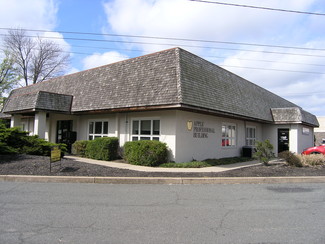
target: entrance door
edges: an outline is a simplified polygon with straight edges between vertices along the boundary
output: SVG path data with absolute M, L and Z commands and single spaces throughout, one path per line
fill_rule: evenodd
M 289 149 L 289 129 L 278 129 L 278 153 L 285 151 L 288 151 Z
M 72 131 L 73 125 L 73 121 L 71 120 L 60 120 L 62 121 L 57 121 L 57 133 L 56 142 L 59 143 L 63 143 L 67 145 L 67 148 L 70 153 L 71 151 L 71 146 L 76 140 L 76 132 L 74 132 Z

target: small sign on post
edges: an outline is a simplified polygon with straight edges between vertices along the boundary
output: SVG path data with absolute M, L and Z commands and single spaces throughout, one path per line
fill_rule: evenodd
M 61 161 L 61 151 L 59 147 L 60 146 L 52 146 L 51 149 L 50 164 L 50 173 L 51 171 L 51 167 L 52 163 L 59 161 Z

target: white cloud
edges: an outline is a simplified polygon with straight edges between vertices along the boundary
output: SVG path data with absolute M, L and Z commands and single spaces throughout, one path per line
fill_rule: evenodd
M 93 55 L 87 57 L 82 60 L 84 67 L 84 69 L 88 69 L 104 65 L 128 59 L 128 57 L 124 55 L 114 51 L 110 51 L 112 52 L 107 52 L 102 54 L 98 53 L 94 53 Z
M 325 33 L 319 30 L 324 29 L 324 21 L 318 16 L 279 12 L 201 3 L 184 0 L 112 0 L 103 4 L 107 18 L 106 31 L 127 35 L 139 35 L 221 41 L 307 47 L 312 48 L 325 48 Z M 217 64 L 266 69 L 274 69 L 274 71 L 254 69 L 224 67 L 236 74 L 286 98 L 307 110 L 325 116 L 325 102 L 323 98 L 325 94 L 325 89 L 322 84 L 324 80 L 324 76 L 320 74 L 275 71 L 276 70 L 286 70 L 323 73 L 324 58 L 319 57 L 242 51 L 246 49 L 257 51 L 267 51 L 295 53 L 304 53 L 310 55 L 325 55 L 322 51 L 308 51 L 292 49 L 287 49 L 216 43 L 192 42 L 164 40 L 123 38 L 128 41 L 156 42 L 157 44 L 124 44 L 133 48 L 140 48 L 145 53 L 166 49 L 172 47 L 158 44 L 160 43 L 172 43 L 176 46 L 182 47 Z M 240 0 L 233 0 L 232 3 L 244 4 L 274 8 L 313 12 L 325 12 L 325 4 L 320 0 L 298 0 L 292 1 L 272 0 L 251 0 L 244 3 Z M 221 48 L 231 48 L 239 50 L 226 50 Z M 273 62 L 263 62 L 259 60 L 269 60 Z M 319 66 L 308 65 L 317 63 Z M 190 47 L 188 45 L 205 47 Z M 214 56 L 227 58 L 214 58 Z
M 302 107 L 306 110 L 321 115 L 325 113 L 325 99 L 323 98 L 325 94 L 325 88 L 323 85 L 325 76 L 324 68 L 325 64 L 321 61 L 325 59 L 314 56 L 300 56 L 284 54 L 270 54 L 246 52 L 242 51 L 225 59 L 220 65 L 225 65 L 225 68 L 257 84 L 293 102 Z M 312 51 L 304 52 L 300 50 L 295 50 L 284 50 L 290 53 L 304 53 L 308 55 L 316 55 L 321 54 L 317 51 Z M 323 44 L 312 44 L 308 43 L 306 46 L 317 47 L 322 48 Z M 252 67 L 258 69 L 251 69 L 230 67 L 230 66 L 247 67 Z M 261 60 L 270 60 L 273 62 L 264 62 Z M 280 71 L 282 70 L 288 70 L 288 72 Z
M 265 11 L 245 8 L 247 9 L 211 4 L 207 4 L 182 0 L 114 0 L 104 4 L 108 24 L 111 30 L 117 33 L 124 34 L 128 34 L 169 37 L 173 37 L 214 40 L 243 40 L 250 41 L 263 40 L 274 41 L 281 40 L 283 35 L 292 30 L 292 26 L 301 20 L 299 15 L 291 14 L 284 14 L 280 12 L 272 11 Z M 278 0 L 274 0 L 271 7 L 274 6 L 299 10 L 307 7 L 315 0 L 286 1 Z M 266 6 L 270 6 L 269 1 L 260 1 L 255 0 L 250 2 L 251 5 Z M 154 51 L 151 49 L 157 49 L 146 45 L 140 45 L 146 51 Z M 165 46 L 160 47 L 156 47 L 160 49 L 165 48 Z M 166 43 L 168 41 L 164 40 L 162 42 Z
M 42 29 L 53 29 L 56 24 L 56 15 L 58 8 L 58 6 L 54 0 L 30 0 L 26 1 L 16 0 L 0 0 L 0 26 L 8 28 L 19 28 Z
M 76 73 L 81 71 L 76 68 L 70 68 L 66 73 L 66 75 Z
M 47 39 L 55 43 L 61 47 L 65 52 L 69 52 L 71 49 L 71 47 L 69 43 L 64 40 L 64 36 L 61 33 L 57 32 L 45 32 L 41 34 L 40 37 L 43 38 Z

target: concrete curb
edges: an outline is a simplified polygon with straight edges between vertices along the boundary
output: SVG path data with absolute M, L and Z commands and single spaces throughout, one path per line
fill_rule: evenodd
M 8 181 L 13 182 L 40 182 L 67 183 L 86 183 L 109 184 L 265 184 L 288 183 L 325 183 L 325 176 L 319 176 L 311 177 L 307 176 L 303 177 L 222 177 L 200 178 L 190 178 L 184 177 L 180 178 L 162 177 L 96 177 L 74 176 L 75 177 L 67 176 L 40 176 L 18 175 L 0 175 L 0 182 Z

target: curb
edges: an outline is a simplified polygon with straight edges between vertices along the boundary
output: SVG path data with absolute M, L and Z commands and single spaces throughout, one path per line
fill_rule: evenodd
M 107 184 L 267 184 L 290 183 L 325 183 L 325 176 L 319 176 L 289 177 L 222 177 L 200 178 L 189 178 L 185 177 L 181 178 L 161 177 L 98 177 L 76 176 L 73 177 L 69 176 L 40 176 L 18 175 L 0 175 L 0 182 L 8 181 L 11 182 L 32 182 L 55 183 L 84 183 Z

